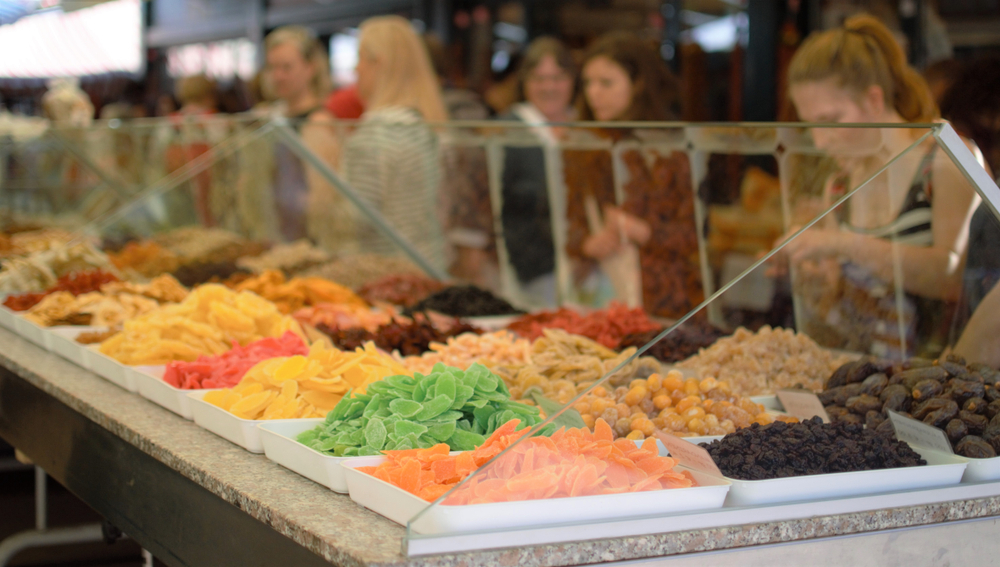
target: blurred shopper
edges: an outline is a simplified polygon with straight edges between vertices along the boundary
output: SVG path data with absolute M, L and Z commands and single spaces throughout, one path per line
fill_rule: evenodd
M 514 269 L 525 300 L 538 307 L 554 307 L 556 303 L 555 260 L 549 192 L 551 177 L 561 171 L 560 139 L 563 133 L 559 127 L 549 125 L 570 122 L 576 119 L 572 104 L 576 89 L 577 71 L 572 55 L 559 40 L 549 37 L 542 37 L 533 41 L 527 48 L 519 70 L 521 102 L 514 105 L 501 119 L 518 121 L 531 126 L 530 133 L 540 145 L 527 147 L 512 145 L 506 148 L 503 173 L 503 207 L 501 212 L 504 238 L 509 260 Z M 517 137 L 522 131 L 514 128 L 509 135 Z
M 983 154 L 988 167 L 995 179 L 1000 179 L 1000 72 L 1000 57 L 993 56 L 980 59 L 967 64 L 961 73 L 956 76 L 951 87 L 942 98 L 941 109 L 942 116 L 951 122 L 959 133 L 974 141 Z M 985 296 L 1000 282 L 1000 222 L 984 202 L 974 213 L 969 229 L 969 238 L 959 315 L 959 325 L 977 309 Z
M 196 121 L 195 118 L 217 114 L 219 97 L 216 83 L 204 75 L 196 75 L 182 78 L 176 83 L 175 96 L 180 105 L 179 109 L 172 113 L 172 143 L 166 148 L 166 169 L 168 173 L 173 173 L 192 161 L 209 152 L 210 147 L 222 141 L 226 134 L 225 129 Z M 198 220 L 201 225 L 208 227 L 216 226 L 216 216 L 212 206 L 212 170 L 208 168 L 196 173 L 190 187 Z M 171 210 L 183 205 L 186 200 L 172 194 L 168 199 Z M 177 213 L 173 212 L 172 217 L 177 219 Z
M 600 262 L 604 276 L 611 278 L 617 297 L 642 306 L 652 313 L 666 317 L 681 317 L 701 301 L 703 294 L 697 250 L 697 236 L 689 165 L 683 152 L 661 152 L 653 147 L 665 137 L 663 130 L 636 128 L 611 128 L 607 125 L 601 133 L 623 147 L 619 154 L 624 170 L 617 178 L 621 186 L 618 192 L 610 154 L 584 156 L 582 165 L 594 171 L 568 185 L 567 212 L 569 231 L 566 250 L 571 257 L 588 258 Z M 679 91 L 676 80 L 659 56 L 655 46 L 629 34 L 611 33 L 598 40 L 587 52 L 582 69 L 582 96 L 577 100 L 580 119 L 606 122 L 667 121 L 676 118 Z M 599 205 L 603 210 L 602 226 L 594 222 Z M 629 267 L 623 258 L 634 257 Z M 619 204 L 618 193 L 625 199 Z
M 325 107 L 331 114 L 337 118 L 345 120 L 355 120 L 361 117 L 364 111 L 364 107 L 358 94 L 356 85 L 350 85 L 339 89 L 332 93 L 327 99 L 325 103 Z
M 872 278 L 880 282 L 899 282 L 907 294 L 904 310 L 883 321 L 888 329 L 897 329 L 908 324 L 899 320 L 912 311 L 911 345 L 918 352 L 933 354 L 943 348 L 942 330 L 948 329 L 944 307 L 938 300 L 955 300 L 959 295 L 961 274 L 958 267 L 965 251 L 969 219 L 980 199 L 949 158 L 931 142 L 909 153 L 893 166 L 892 175 L 880 175 L 826 221 L 824 228 L 810 230 L 789 243 L 785 250 L 792 263 L 844 259 L 842 270 L 856 281 Z M 906 64 L 905 55 L 889 30 L 872 16 L 861 15 L 848 18 L 842 27 L 809 36 L 795 56 L 789 69 L 790 95 L 802 120 L 809 122 L 878 123 L 933 123 L 938 117 L 937 108 L 924 79 Z M 875 174 L 888 158 L 903 153 L 924 131 L 917 129 L 816 129 L 812 133 L 815 145 L 835 158 L 841 172 L 828 180 L 823 191 L 827 205 Z M 880 339 L 891 350 L 901 348 L 898 331 Z M 846 335 L 857 334 L 849 325 L 840 329 Z M 859 156 L 859 150 L 870 149 L 867 155 Z M 893 258 L 902 259 L 895 267 Z
M 392 227 L 432 264 L 444 270 L 446 266 L 444 239 L 438 217 L 437 200 L 441 181 L 440 156 L 436 135 L 425 122 L 441 122 L 447 119 L 438 84 L 425 48 L 407 20 L 397 16 L 382 16 L 366 20 L 360 27 L 357 90 L 366 110 L 357 128 L 346 142 L 343 159 L 343 174 L 349 183 L 368 204 L 378 210 Z M 359 224 L 358 235 L 362 247 L 367 251 L 384 254 L 397 254 L 401 251 L 368 221 Z
M 322 106 L 330 89 L 328 58 L 323 47 L 310 30 L 297 26 L 285 26 L 272 31 L 265 40 L 267 72 L 267 85 L 275 97 L 283 103 L 283 113 L 308 148 L 331 166 L 336 168 L 340 146 L 332 126 L 333 116 Z M 313 167 L 306 167 L 289 148 L 280 143 L 275 145 L 276 179 L 274 196 L 278 211 L 279 231 L 282 237 L 289 241 L 311 236 L 325 246 L 334 247 L 339 244 L 338 234 L 350 234 L 350 215 L 345 214 L 343 201 Z M 322 212 L 322 218 L 314 218 Z
M 180 115 L 209 115 L 218 112 L 219 95 L 216 83 L 204 75 L 196 75 L 182 78 L 177 82 L 175 95 L 181 106 L 176 113 Z

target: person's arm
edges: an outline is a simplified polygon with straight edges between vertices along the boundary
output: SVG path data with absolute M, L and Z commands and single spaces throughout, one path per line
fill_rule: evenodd
M 901 245 L 894 247 L 893 242 L 846 231 L 822 229 L 808 231 L 789 243 L 785 250 L 793 264 L 821 256 L 840 255 L 865 268 L 885 281 L 895 281 L 894 249 L 901 255 L 902 283 L 906 291 L 920 296 L 935 299 L 956 300 L 961 289 L 961 267 L 966 248 L 969 222 L 979 202 L 978 196 L 955 166 L 943 154 L 939 154 L 934 166 L 934 186 L 936 193 L 933 197 L 932 216 L 933 245 L 928 247 Z
M 308 194 L 308 233 L 320 245 L 333 251 L 349 246 L 354 237 L 354 215 L 352 207 L 333 185 L 312 166 L 304 162 Z M 341 142 L 338 138 L 335 120 L 326 110 L 320 110 L 311 115 L 301 129 L 301 136 L 304 145 L 321 159 L 335 171 L 340 169 L 341 151 Z
M 994 368 L 1000 368 L 1000 285 L 996 285 L 986 296 L 973 314 L 954 349 L 954 353 L 965 358 L 968 362 L 977 362 L 989 365 Z

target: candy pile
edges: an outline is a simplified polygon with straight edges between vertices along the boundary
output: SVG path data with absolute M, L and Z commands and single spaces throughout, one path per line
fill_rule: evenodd
M 540 421 L 538 409 L 512 401 L 502 380 L 482 365 L 475 365 L 464 371 L 439 365 L 429 374 L 401 375 L 389 377 L 368 387 L 367 394 L 354 393 L 341 401 L 320 426 L 299 435 L 298 440 L 316 450 L 338 456 L 377 455 L 386 450 L 428 448 L 444 442 L 453 450 L 469 451 L 484 443 L 487 436 L 512 419 L 522 420 L 525 427 L 533 426 Z
M 630 349 L 617 353 L 585 337 L 570 334 L 560 329 L 544 329 L 544 335 L 532 344 L 530 363 L 526 364 L 498 364 L 494 369 L 508 384 L 514 399 L 521 399 L 529 396 L 529 389 L 538 388 L 547 397 L 563 404 L 567 403 L 581 391 L 602 378 L 634 354 L 636 349 Z M 610 383 L 616 386 L 638 377 L 646 377 L 660 370 L 660 362 L 648 357 L 636 359 L 610 377 Z
M 256 277 L 245 280 L 236 286 L 236 291 L 250 291 L 274 303 L 282 313 L 291 313 L 303 307 L 323 303 L 344 304 L 360 306 L 366 306 L 365 302 L 346 287 L 321 278 L 311 277 L 298 277 L 287 280 L 281 272 L 276 270 L 268 270 Z
M 315 342 L 310 348 L 307 356 L 300 355 L 268 359 L 259 363 L 249 370 L 237 386 L 231 389 L 215 390 L 205 394 L 204 400 L 225 410 L 242 419 L 260 420 L 322 417 L 337 406 L 348 391 L 364 392 L 367 387 L 403 369 L 392 359 L 380 353 L 371 345 L 353 352 L 343 352 Z
M 640 449 L 633 441 L 625 439 L 614 440 L 611 428 L 602 420 L 598 420 L 593 433 L 586 429 L 561 429 L 549 437 L 532 437 L 515 444 L 494 462 L 460 486 L 443 501 L 447 505 L 463 505 L 638 492 L 691 487 L 697 485 L 686 471 L 675 470 L 676 460 L 659 456 L 655 440 L 647 439 Z M 493 444 L 485 454 L 499 454 L 502 448 Z
M 235 344 L 231 350 L 220 355 L 208 356 L 200 356 L 194 362 L 176 361 L 169 363 L 166 367 L 163 380 L 176 388 L 187 389 L 229 388 L 237 385 L 249 370 L 262 361 L 274 358 L 309 354 L 309 349 L 301 337 L 291 332 L 287 332 L 279 338 L 265 338 L 252 342 L 245 347 Z
M 725 476 L 743 480 L 761 480 L 799 476 L 918 466 L 928 464 L 909 445 L 890 436 L 866 429 L 862 425 L 843 422 L 824 424 L 818 416 L 797 424 L 776 422 L 766 426 L 755 425 L 728 435 L 709 444 L 702 443 Z
M 730 383 L 734 393 L 745 396 L 771 393 L 782 388 L 799 386 L 816 391 L 822 388 L 824 380 L 849 359 L 843 356 L 837 356 L 822 348 L 806 335 L 789 330 L 764 326 L 756 334 L 740 327 L 732 336 L 720 339 L 712 346 L 703 350 L 697 355 L 678 363 L 679 367 L 694 370 L 702 377 L 713 377 Z
M 621 304 L 613 302 L 607 309 L 595 311 L 587 315 L 582 315 L 565 307 L 555 311 L 546 311 L 522 316 L 508 326 L 510 330 L 532 340 L 539 338 L 545 328 L 559 328 L 573 334 L 584 336 L 596 341 L 610 349 L 618 349 L 623 337 L 631 333 L 639 333 L 661 330 L 660 326 L 650 320 L 642 308 L 631 309 Z
M 476 362 L 491 368 L 499 365 L 508 366 L 522 366 L 530 363 L 531 353 L 531 342 L 526 339 L 516 337 L 507 330 L 479 335 L 472 333 L 466 333 L 453 337 L 449 337 L 444 343 L 432 342 L 429 346 L 429 351 L 417 356 L 408 356 L 402 359 L 402 363 L 412 372 L 428 373 L 438 363 L 461 369 L 467 368 Z
M 58 292 L 65 292 L 72 296 L 78 296 L 83 294 L 100 290 L 103 284 L 120 281 L 116 275 L 98 269 L 96 270 L 88 270 L 64 275 L 58 278 L 56 284 L 43 292 L 12 295 L 5 299 L 3 305 L 14 311 L 26 311 L 41 302 L 45 297 Z
M 645 354 L 667 363 L 671 363 L 683 360 L 696 354 L 703 348 L 709 347 L 722 337 L 726 336 L 726 333 L 707 323 L 694 320 L 690 320 L 651 346 Z M 639 348 L 650 342 L 658 335 L 660 330 L 628 334 L 621 340 L 619 348 L 635 347 Z
M 572 406 L 581 414 L 586 425 L 592 429 L 598 419 L 603 419 L 612 426 L 617 436 L 635 440 L 649 438 L 656 429 L 678 436 L 724 435 L 754 423 L 767 424 L 776 420 L 761 405 L 732 394 L 728 383 L 717 381 L 713 378 L 698 379 L 692 378 L 684 379 L 680 372 L 673 370 L 664 376 L 654 374 L 645 379 L 635 379 L 627 387 L 621 386 L 610 392 L 603 386 L 597 386 Z M 779 417 L 783 420 L 798 421 L 793 418 Z
M 410 307 L 431 294 L 441 290 L 445 287 L 445 283 L 417 274 L 392 274 L 366 284 L 359 289 L 358 294 L 370 304 L 385 303 L 406 307 Z
M 127 244 L 119 251 L 115 253 L 109 253 L 110 260 L 119 269 L 125 271 L 133 271 L 144 277 L 151 278 L 161 274 L 175 271 L 179 266 L 179 260 L 176 255 L 158 244 L 150 241 L 146 242 L 131 242 Z
M 43 229 L 41 230 L 32 230 L 13 233 L 8 236 L 4 235 L 4 242 L 0 249 L 0 258 L 10 258 L 27 255 L 61 247 L 73 240 L 74 235 L 67 231 L 59 229 Z
M 160 365 L 176 360 L 195 361 L 198 356 L 220 354 L 230 349 L 233 342 L 244 345 L 264 337 L 277 337 L 289 330 L 297 330 L 299 326 L 294 320 L 281 314 L 273 304 L 249 292 L 235 292 L 217 284 L 208 284 L 197 288 L 180 304 L 161 307 L 125 323 L 122 331 L 101 344 L 100 352 L 127 365 Z
M 240 258 L 237 262 L 238 266 L 258 274 L 271 270 L 278 270 L 288 273 L 295 273 L 330 260 L 330 254 L 323 250 L 313 245 L 307 240 L 303 239 L 287 244 L 277 244 L 266 252 L 255 257 Z
M 465 317 L 511 315 L 524 313 L 514 307 L 505 300 L 496 296 L 489 291 L 470 285 L 449 287 L 428 296 L 414 305 L 409 311 L 416 312 L 429 310 L 457 317 Z
M 351 349 L 370 341 L 380 348 L 388 352 L 397 352 L 403 356 L 419 355 L 429 350 L 432 343 L 444 341 L 451 336 L 472 332 L 478 332 L 477 328 L 457 320 L 451 320 L 444 324 L 434 324 L 419 315 L 415 320 L 403 319 L 380 326 L 376 331 L 372 332 L 362 328 L 331 328 L 322 323 L 317 326 L 318 330 L 328 335 L 335 346 L 345 349 Z

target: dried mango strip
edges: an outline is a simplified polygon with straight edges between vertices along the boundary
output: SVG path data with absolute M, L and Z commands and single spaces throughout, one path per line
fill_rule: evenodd
M 324 303 L 352 305 L 365 308 L 368 304 L 348 288 L 320 277 L 298 277 L 287 280 L 281 272 L 276 270 L 269 270 L 256 277 L 243 281 L 236 286 L 237 291 L 251 291 L 275 303 L 282 313 L 288 314 L 304 307 Z
M 206 393 L 204 400 L 230 412 L 242 419 L 260 420 L 323 417 L 336 406 L 349 391 L 364 393 L 369 385 L 404 370 L 398 363 L 370 346 L 352 351 L 341 351 L 321 343 L 314 343 L 305 355 L 284 356 L 260 361 L 246 372 L 236 387 Z M 356 373 L 349 378 L 342 370 L 347 367 L 354 369 Z
M 289 331 L 301 334 L 300 326 L 292 318 L 282 315 L 272 303 L 249 292 L 235 292 L 217 284 L 198 286 L 182 303 L 160 307 L 125 323 L 122 331 L 102 343 L 100 349 L 102 353 L 128 365 L 153 365 L 166 364 L 175 360 L 194 361 L 200 356 L 220 354 L 230 349 L 233 343 L 244 345 L 266 337 L 278 337 Z
M 199 356 L 194 362 L 180 361 L 171 362 L 167 366 L 163 378 L 165 382 L 181 389 L 223 388 L 232 387 L 238 384 L 248 370 L 261 361 L 273 358 L 308 354 L 309 350 L 302 338 L 292 332 L 287 332 L 279 338 L 266 338 L 250 343 L 245 347 L 235 344 L 232 349 L 220 355 L 212 356 Z

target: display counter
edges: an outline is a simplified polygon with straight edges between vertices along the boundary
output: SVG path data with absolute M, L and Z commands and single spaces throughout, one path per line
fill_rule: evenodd
M 973 561 L 995 530 L 996 516 L 1000 516 L 1000 484 L 961 486 L 969 496 L 955 501 L 777 522 L 747 522 L 740 525 L 547 545 L 519 547 L 513 538 L 505 548 L 450 554 L 406 557 L 406 529 L 268 460 L 264 455 L 251 454 L 188 421 L 35 346 L 7 330 L 0 330 L 0 435 L 23 451 L 46 471 L 159 558 L 172 565 L 317 565 L 325 563 L 356 565 L 572 565 L 679 556 L 676 561 L 744 562 L 751 559 L 804 557 L 814 564 L 835 548 L 837 563 L 867 564 L 887 553 L 895 558 L 913 557 L 917 564 Z M 862 536 L 845 543 L 840 536 Z M 774 546 L 799 541 L 799 546 Z

